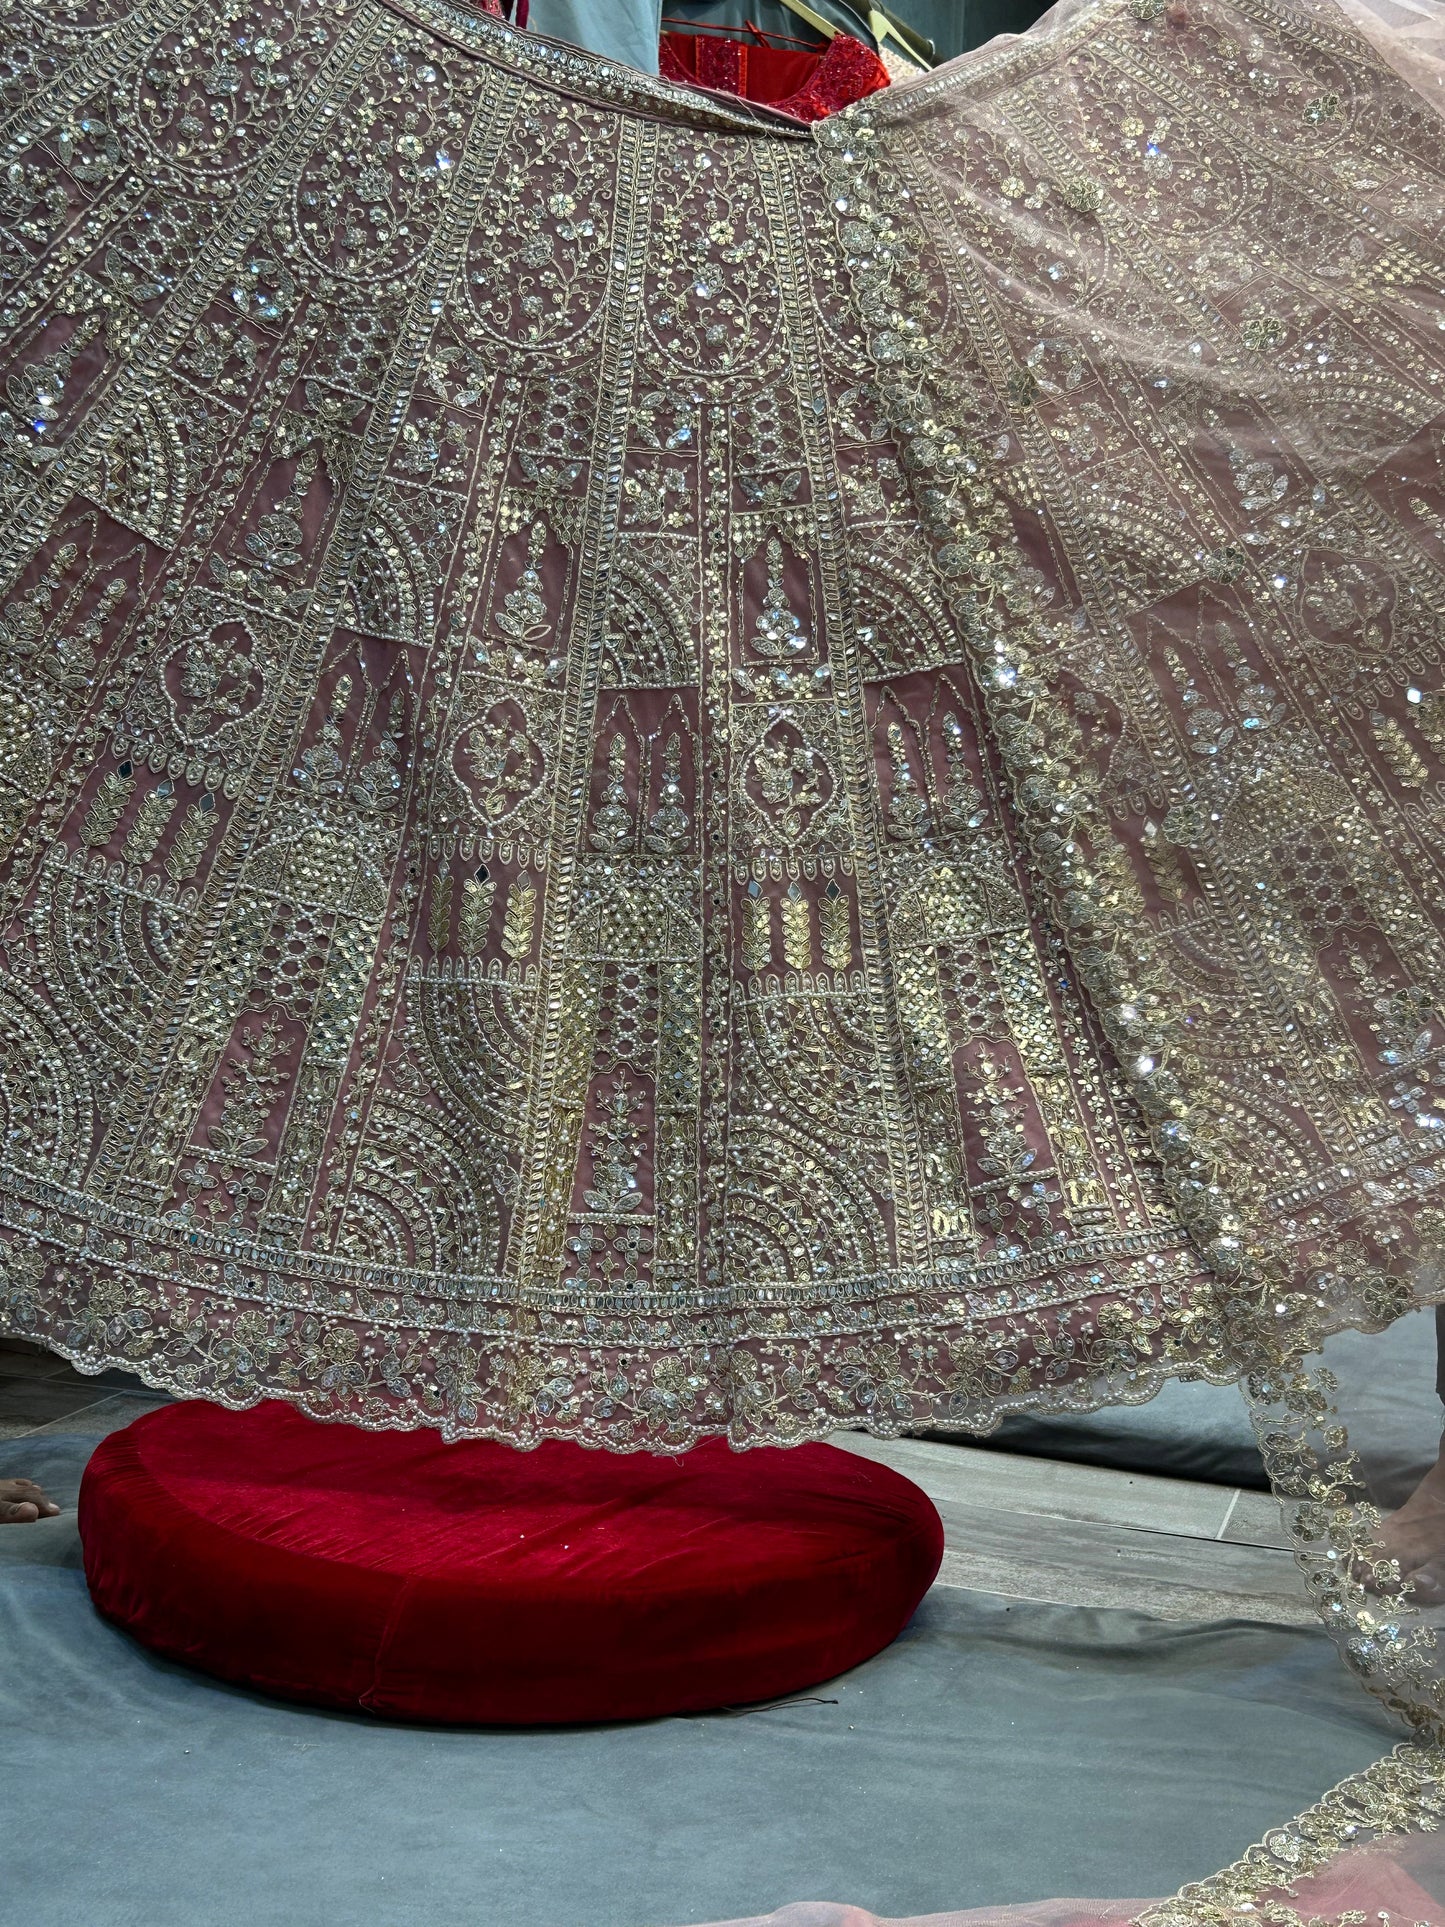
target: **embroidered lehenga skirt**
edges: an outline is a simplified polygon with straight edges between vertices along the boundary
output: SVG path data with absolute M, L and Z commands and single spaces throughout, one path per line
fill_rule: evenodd
M 1299 1363 L 1335 1328 L 1377 1329 L 1434 1294 L 1445 1227 L 1445 487 L 1445 141 L 1430 102 L 1323 0 L 1108 0 L 806 129 L 518 35 L 444 1 L 80 0 L 6 15 L 0 685 L 1 1322 L 76 1359 L 238 1405 L 269 1395 L 352 1422 L 676 1452 L 707 1432 L 780 1444 L 846 1427 L 985 1430 L 1008 1410 L 1145 1398 L 1170 1374 L 1246 1377 L 1323 1599 L 1359 1633 L 1376 1582 L 1350 1565 L 1368 1535 L 1328 1387 Z

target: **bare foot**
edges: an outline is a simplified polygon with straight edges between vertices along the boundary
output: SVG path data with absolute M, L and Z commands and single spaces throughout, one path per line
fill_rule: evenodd
M 36 1522 L 39 1518 L 57 1516 L 60 1510 L 59 1506 L 49 1499 L 40 1486 L 27 1479 L 0 1479 L 0 1524 Z
M 1375 1543 L 1386 1557 L 1398 1560 L 1402 1577 L 1411 1580 L 1419 1603 L 1436 1603 L 1445 1598 L 1445 1442 L 1440 1456 L 1401 1507 L 1384 1519 L 1375 1534 Z

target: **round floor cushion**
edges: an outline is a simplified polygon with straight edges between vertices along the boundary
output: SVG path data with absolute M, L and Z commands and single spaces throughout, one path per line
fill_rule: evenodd
M 841 1673 L 888 1645 L 910 1618 L 940 1564 L 943 1530 L 933 1505 L 915 1485 L 882 1465 L 825 1444 L 735 1453 L 714 1439 L 679 1457 L 619 1456 L 552 1441 L 526 1453 L 484 1440 L 446 1445 L 433 1432 L 375 1433 L 312 1420 L 277 1402 L 238 1413 L 191 1400 L 158 1409 L 103 1441 L 88 1464 L 78 1505 L 86 1574 L 98 1610 L 157 1652 L 228 1679 L 292 1698 L 391 1716 L 450 1722 L 528 1724 L 637 1718 L 780 1697 Z

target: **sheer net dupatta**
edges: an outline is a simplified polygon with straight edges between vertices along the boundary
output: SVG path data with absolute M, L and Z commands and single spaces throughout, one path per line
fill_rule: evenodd
M 857 1907 L 823 1902 L 794 1903 L 769 1914 L 721 1923 L 710 1923 L 708 1927 L 1128 1927 L 1136 1904 L 1063 1900 L 994 1909 L 982 1909 L 885 1919 Z
M 1350 1849 L 1326 1873 L 1291 1879 L 1281 1876 L 1270 1886 L 1244 1877 L 1245 1863 L 1164 1903 L 1065 1900 L 886 1919 L 859 1908 L 823 1902 L 791 1904 L 768 1915 L 709 1925 L 713 1927 L 1205 1927 L 1223 1927 L 1226 1922 L 1272 1921 L 1290 1927 L 1297 1923 L 1392 1923 L 1436 1927 L 1445 1917 L 1445 1906 L 1426 1889 L 1411 1872 L 1434 1844 L 1417 1840 L 1402 1846 Z
M 1061 1900 L 888 1919 L 849 1904 L 806 1902 L 711 1927 L 1244 1927 L 1251 1922 L 1271 1922 L 1286 1927 L 1365 1927 L 1366 1922 L 1385 1927 L 1438 1927 L 1445 1918 L 1445 1849 L 1434 1830 L 1445 1807 L 1445 1754 L 1412 1745 L 1338 1787 L 1299 1820 L 1277 1830 L 1224 1871 L 1162 1901 Z
M 708 1924 L 712 1927 L 1225 1927 L 1225 1923 L 1274 1922 L 1283 1927 L 1364 1927 L 1366 1921 L 1384 1927 L 1437 1927 L 1445 1917 L 1445 1905 L 1438 1897 L 1445 1860 L 1437 1842 L 1424 1836 L 1338 1850 L 1325 1871 L 1300 1873 L 1280 1863 L 1295 1851 L 1297 1835 L 1284 1829 L 1247 1859 L 1213 1879 L 1186 1889 L 1173 1899 L 1157 1903 L 1068 1900 L 888 1918 L 849 1905 L 820 1902 L 791 1904 L 764 1916 Z
M 1339 0 L 1345 12 L 1386 61 L 1403 74 L 1440 112 L 1445 98 L 1445 12 L 1436 0 Z
M 1445 1513 L 1428 1480 L 1440 1446 L 1433 1319 L 1412 1309 L 1440 1297 L 1441 988 L 1439 764 L 1429 745 L 1439 693 L 1442 140 L 1426 58 L 1439 16 L 1380 59 L 1333 6 L 1225 6 L 1139 1 L 1057 12 L 1038 32 L 855 110 L 817 133 L 888 413 L 979 681 L 1016 814 L 1069 952 L 1143 1117 L 1169 1193 L 1216 1281 L 1191 1339 L 1198 1368 L 1244 1378 L 1264 1454 L 1316 1602 L 1356 1670 L 1416 1737 L 1217 1878 L 1148 1911 L 1152 1921 L 1350 1916 L 1355 1909 L 1439 1915 L 1442 1691 L 1438 1637 Z M 1369 1336 L 1414 1315 L 1419 1343 L 1387 1351 Z

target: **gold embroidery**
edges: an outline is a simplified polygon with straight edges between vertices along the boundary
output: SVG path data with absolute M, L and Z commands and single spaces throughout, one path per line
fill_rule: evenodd
M 195 874 L 217 823 L 215 796 L 207 791 L 188 811 L 172 842 L 165 866 L 173 881 L 183 883 Z
M 485 950 L 495 892 L 495 885 L 484 865 L 479 867 L 476 877 L 464 878 L 462 889 L 462 903 L 459 919 L 458 940 L 464 956 L 478 956 Z
M 428 938 L 433 950 L 440 953 L 446 949 L 451 932 L 452 910 L 452 877 L 444 876 L 433 880 L 428 927 Z
M 851 904 L 849 897 L 839 887 L 835 880 L 830 879 L 824 890 L 819 909 L 823 959 L 828 968 L 837 971 L 846 971 L 852 959 Z
M 537 892 L 530 877 L 524 875 L 510 886 L 506 905 L 501 946 L 505 955 L 519 962 L 529 957 L 532 952 Z
M 5 288 L 0 739 L 4 1317 L 81 1357 L 238 1402 L 269 1389 L 354 1420 L 680 1450 L 704 1430 L 789 1441 L 847 1424 L 987 1429 L 1006 1405 L 1144 1397 L 1168 1371 L 1254 1372 L 1273 1399 L 1320 1330 L 1389 1316 L 1439 1182 L 1433 1075 L 1402 1101 L 1387 1054 L 1429 1029 L 1441 973 L 1438 515 L 1429 459 L 1377 484 L 1368 451 L 1433 433 L 1438 336 L 1414 312 L 1437 255 L 1423 215 L 1436 167 L 1403 90 L 1368 142 L 1378 220 L 1300 156 L 1362 154 L 1358 104 L 1393 86 L 1355 42 L 1206 0 L 1222 48 L 1256 32 L 1298 64 L 1267 129 L 1240 119 L 1229 166 L 1200 159 L 1234 81 L 1175 59 L 1164 14 L 1104 4 L 1049 44 L 1014 48 L 803 133 L 537 44 L 434 0 L 277 8 L 266 46 L 233 47 L 215 9 L 158 0 L 93 33 L 61 5 L 12 99 L 14 276 Z
M 81 834 L 82 841 L 91 847 L 102 846 L 110 842 L 127 807 L 134 787 L 133 767 L 127 762 L 121 765 L 118 770 L 107 771 L 98 789 L 86 817 Z

